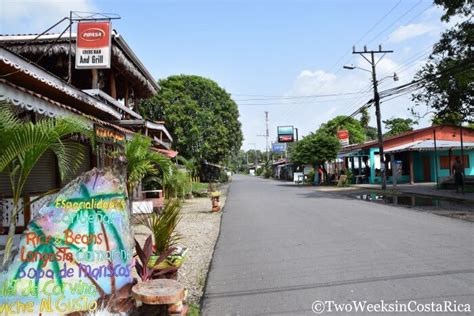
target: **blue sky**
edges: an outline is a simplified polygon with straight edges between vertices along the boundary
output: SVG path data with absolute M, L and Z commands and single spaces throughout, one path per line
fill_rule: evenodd
M 38 33 L 68 14 L 69 10 L 118 13 L 122 18 L 113 22 L 113 26 L 125 39 L 157 80 L 174 74 L 192 74 L 204 76 L 214 80 L 232 94 L 239 106 L 244 135 L 243 148 L 253 148 L 255 142 L 259 149 L 265 149 L 265 138 L 256 135 L 265 133 L 264 111 L 269 111 L 270 137 L 275 138 L 277 125 L 295 125 L 303 136 L 314 130 L 322 123 L 337 115 L 348 114 L 371 98 L 370 74 L 359 70 L 342 70 L 345 62 L 368 68 L 368 64 L 359 57 L 351 54 L 352 44 L 361 49 L 365 44 L 370 49 L 382 44 L 384 49 L 394 49 L 394 53 L 386 56 L 378 65 L 379 78 L 397 71 L 401 81 L 393 82 L 389 77 L 381 83 L 381 90 L 411 81 L 415 72 L 423 63 L 440 34 L 447 26 L 439 21 L 442 11 L 427 0 L 335 0 L 331 1 L 303 0 L 240 0 L 106 1 L 78 0 L 63 1 L 51 0 L 0 0 L 0 33 Z M 382 115 L 384 119 L 396 116 L 409 117 L 408 107 L 413 106 L 408 95 L 382 104 Z M 348 93 L 355 92 L 359 94 L 319 98 L 294 98 L 299 96 Z M 286 98 L 269 98 L 260 96 L 283 96 Z M 420 121 L 420 126 L 428 125 L 428 120 Z M 376 126 L 373 111 L 371 125 Z

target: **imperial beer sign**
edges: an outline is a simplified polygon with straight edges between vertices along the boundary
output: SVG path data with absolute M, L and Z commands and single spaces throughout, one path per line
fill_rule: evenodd
M 338 131 L 337 132 L 337 136 L 339 140 L 341 145 L 344 147 L 349 145 L 349 134 L 348 130 L 340 130 Z
M 77 30 L 76 51 L 76 69 L 110 68 L 111 54 L 111 22 L 79 22 Z

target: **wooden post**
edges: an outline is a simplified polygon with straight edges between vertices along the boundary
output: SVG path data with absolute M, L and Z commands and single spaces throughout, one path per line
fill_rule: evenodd
M 414 184 L 414 174 L 413 157 L 413 153 L 411 150 L 409 153 L 409 169 L 410 175 L 409 173 L 410 180 L 410 184 Z
M 115 78 L 114 73 L 112 69 L 111 68 L 109 72 L 110 88 L 110 93 L 111 97 L 117 100 L 117 94 Z
M 91 72 L 92 81 L 91 86 L 92 89 L 98 89 L 98 70 L 96 69 L 92 69 Z
M 128 108 L 129 91 L 129 88 L 127 80 L 125 83 L 124 101 L 124 105 Z
M 394 155 L 392 152 L 390 155 L 390 162 L 392 174 L 392 179 L 393 187 L 396 188 L 397 184 L 397 173 L 396 166 L 394 164 L 395 160 Z

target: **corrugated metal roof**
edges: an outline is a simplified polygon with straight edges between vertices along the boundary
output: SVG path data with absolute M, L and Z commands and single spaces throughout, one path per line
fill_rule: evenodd
M 385 150 L 385 153 L 393 153 L 407 151 L 434 151 L 435 147 L 434 140 L 421 140 L 409 143 L 408 143 Z M 437 140 L 436 143 L 437 150 L 447 150 L 452 149 L 454 150 L 461 149 L 461 145 L 460 141 L 455 141 Z M 463 148 L 467 150 L 474 149 L 474 142 L 463 142 Z

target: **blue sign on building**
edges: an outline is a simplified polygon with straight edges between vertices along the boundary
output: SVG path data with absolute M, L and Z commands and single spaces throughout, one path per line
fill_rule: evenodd
M 272 152 L 277 153 L 284 153 L 286 150 L 286 143 L 273 143 L 272 146 Z

